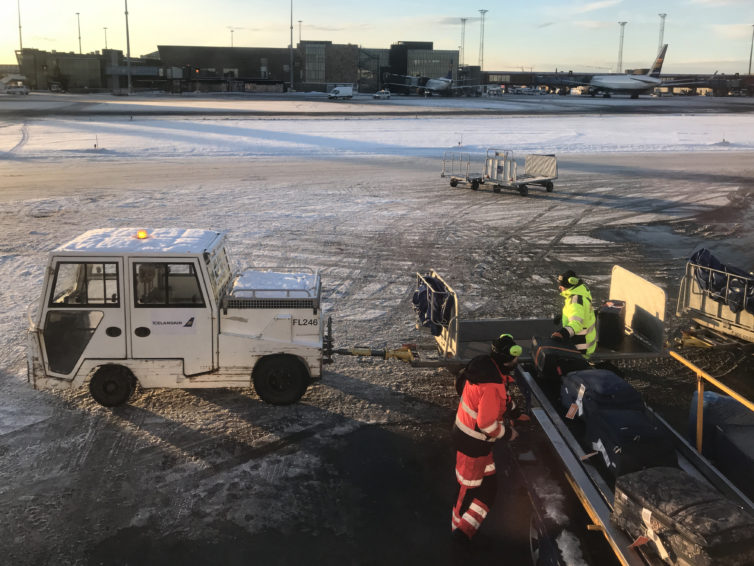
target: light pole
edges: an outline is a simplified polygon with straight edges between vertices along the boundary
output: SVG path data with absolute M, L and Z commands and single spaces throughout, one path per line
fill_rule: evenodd
M 290 5 L 290 43 L 289 47 L 290 61 L 290 89 L 293 90 L 293 80 L 294 76 L 293 65 L 293 0 L 291 0 Z
M 751 75 L 752 59 L 752 51 L 754 51 L 754 23 L 752 26 L 753 30 L 752 31 L 752 37 L 750 49 L 750 56 L 749 61 L 748 74 Z
M 234 30 L 233 28 L 230 29 L 231 37 L 231 49 L 234 45 L 233 38 Z
M 479 12 L 481 15 L 481 25 L 480 40 L 479 61 L 480 71 L 483 70 L 484 50 L 484 28 L 485 14 L 489 11 L 486 9 L 480 9 Z
M 620 26 L 620 30 L 619 49 L 617 69 L 618 73 L 622 73 L 622 58 L 623 50 L 624 30 L 627 23 L 626 20 L 622 22 L 618 22 Z
M 18 8 L 18 18 L 19 40 L 19 46 L 21 51 L 23 50 L 22 37 L 21 15 L 20 12 L 20 0 L 17 0 Z
M 82 53 L 81 43 L 80 22 L 80 14 L 78 11 L 76 14 L 77 18 L 78 32 L 79 52 L 81 55 Z
M 105 48 L 106 50 L 108 49 L 107 40 L 107 27 L 102 28 L 104 29 Z
M 302 20 L 298 20 L 299 28 L 299 35 L 298 40 L 299 38 L 299 43 L 301 43 L 301 28 Z
M 126 24 L 127 46 L 127 53 L 126 57 L 127 69 L 127 82 L 128 94 L 130 95 L 132 91 L 131 63 L 130 60 L 130 41 L 128 19 L 128 11 L 127 0 L 123 0 L 125 1 L 125 18 Z
M 460 18 L 462 26 L 461 34 L 460 59 L 461 67 L 464 63 L 465 53 L 465 29 L 467 18 Z
M 661 50 L 663 45 L 664 33 L 665 19 L 667 15 L 666 13 L 660 13 L 659 16 L 661 20 L 659 36 L 658 52 L 659 54 L 660 48 Z

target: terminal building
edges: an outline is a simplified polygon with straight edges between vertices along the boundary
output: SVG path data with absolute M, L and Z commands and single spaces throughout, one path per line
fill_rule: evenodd
M 350 44 L 335 44 L 330 41 L 302 41 L 294 48 L 175 46 L 158 45 L 158 52 L 128 61 L 121 50 L 107 50 L 86 54 L 41 51 L 26 48 L 16 52 L 21 75 L 26 76 L 31 90 L 49 89 L 51 84 L 58 84 L 66 91 L 119 91 L 127 89 L 129 76 L 133 90 L 148 90 L 226 92 L 281 92 L 289 90 L 326 92 L 340 84 L 353 84 L 359 92 L 372 92 L 381 89 L 385 74 L 458 78 L 458 50 L 435 50 L 432 42 L 399 42 L 386 49 L 363 48 Z
M 285 92 L 291 90 L 309 92 L 328 92 L 336 85 L 352 85 L 357 92 L 374 92 L 388 85 L 406 94 L 421 92 L 421 85 L 434 78 L 452 78 L 455 94 L 478 95 L 484 92 L 507 92 L 510 87 L 539 87 L 552 92 L 555 74 L 511 71 L 485 71 L 475 66 L 459 66 L 459 50 L 435 50 L 432 42 L 399 41 L 388 48 L 365 48 L 350 44 L 335 44 L 330 41 L 301 41 L 293 48 L 177 46 L 159 45 L 156 53 L 127 59 L 122 51 L 109 49 L 87 54 L 78 54 L 25 48 L 16 52 L 19 74 L 26 76 L 27 86 L 33 90 L 61 90 L 75 92 L 112 92 L 117 94 L 131 91 L 204 92 Z M 754 81 L 751 75 L 713 77 L 663 74 L 670 79 L 686 79 L 700 86 L 688 90 L 706 89 L 717 95 L 736 93 L 754 95 Z

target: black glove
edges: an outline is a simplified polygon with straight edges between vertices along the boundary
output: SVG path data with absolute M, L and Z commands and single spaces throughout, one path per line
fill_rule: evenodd
M 559 341 L 563 341 L 564 340 L 564 336 L 559 332 L 561 331 L 557 331 L 553 333 L 552 333 L 550 338 L 553 340 Z

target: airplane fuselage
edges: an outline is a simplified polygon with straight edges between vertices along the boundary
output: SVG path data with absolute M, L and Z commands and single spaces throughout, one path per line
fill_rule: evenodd
M 629 93 L 633 94 L 648 91 L 661 84 L 661 79 L 645 75 L 598 75 L 592 77 L 588 84 L 590 88 L 618 93 Z

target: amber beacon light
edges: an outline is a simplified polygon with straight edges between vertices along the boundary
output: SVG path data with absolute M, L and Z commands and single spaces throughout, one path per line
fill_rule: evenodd
M 145 230 L 138 230 L 136 234 L 136 238 L 141 240 L 146 239 L 149 237 L 148 232 Z

